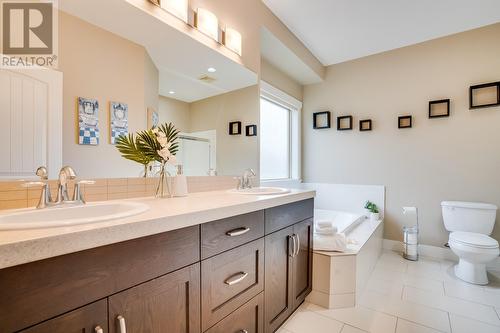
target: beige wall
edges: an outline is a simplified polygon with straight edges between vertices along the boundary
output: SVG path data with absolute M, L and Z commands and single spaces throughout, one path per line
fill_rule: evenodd
M 190 132 L 216 129 L 217 133 L 217 170 L 219 175 L 240 175 L 247 168 L 253 168 L 257 173 L 259 168 L 259 147 L 258 136 L 248 137 L 245 134 L 245 126 L 255 124 L 259 127 L 259 88 L 257 85 L 201 100 L 190 104 Z M 228 132 L 228 124 L 232 121 L 242 121 L 242 135 L 229 136 Z
M 185 102 L 162 96 L 159 96 L 159 103 L 158 114 L 159 112 L 160 123 L 171 122 L 182 132 L 190 132 L 190 104 Z
M 303 100 L 303 86 L 275 67 L 263 59 L 261 59 L 261 66 L 260 79 L 281 90 L 291 96 L 301 101 Z
M 304 88 L 303 152 L 303 172 L 306 181 L 363 184 L 381 184 L 387 186 L 386 219 L 385 238 L 401 240 L 401 206 L 414 205 L 420 209 L 421 243 L 440 246 L 447 242 L 448 235 L 443 226 L 440 209 L 440 201 L 447 200 L 483 201 L 500 205 L 500 107 L 469 111 L 468 106 L 468 86 L 500 80 L 500 24 L 491 26 L 360 59 L 328 67 L 325 82 Z M 354 115 L 354 131 L 312 130 L 312 112 L 328 110 L 333 112 L 333 127 L 335 127 L 335 117 L 341 115 Z M 427 119 L 428 100 L 451 98 L 451 118 Z M 414 128 L 401 130 L 397 129 L 397 115 L 414 115 Z M 358 120 L 372 117 L 375 127 L 372 132 L 358 132 Z M 500 226 L 497 220 L 494 237 L 500 241 Z
M 60 11 L 59 24 L 59 70 L 63 72 L 63 163 L 73 166 L 82 177 L 123 177 L 139 175 L 141 167 L 135 163 L 122 158 L 114 146 L 109 143 L 109 101 L 117 101 L 127 103 L 129 108 L 129 132 L 146 128 L 146 109 L 149 105 L 158 108 L 158 72 L 144 48 L 120 37 Z M 100 142 L 99 146 L 83 146 L 77 144 L 77 97 L 96 98 L 99 102 L 99 112 Z

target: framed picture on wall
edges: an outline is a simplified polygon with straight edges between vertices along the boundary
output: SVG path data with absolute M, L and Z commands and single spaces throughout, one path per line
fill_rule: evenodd
M 99 145 L 99 119 L 98 121 L 99 104 L 97 100 L 93 99 L 78 97 L 77 103 L 78 119 L 78 144 L 83 145 Z
M 158 126 L 159 122 L 159 117 L 158 113 L 154 108 L 148 107 L 147 110 L 147 124 L 148 128 L 152 128 Z
M 124 103 L 116 102 L 110 102 L 110 143 L 115 144 L 117 138 L 121 136 L 126 136 L 128 133 L 128 105 Z

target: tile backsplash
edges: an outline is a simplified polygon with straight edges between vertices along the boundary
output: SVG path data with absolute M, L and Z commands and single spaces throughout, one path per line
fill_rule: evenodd
M 89 202 L 142 197 L 153 196 L 157 180 L 156 178 L 110 178 L 106 179 L 94 179 L 96 184 L 90 185 L 83 185 L 82 188 L 85 200 Z M 0 181 L 0 210 L 23 208 L 32 207 L 36 206 L 40 197 L 40 188 L 24 188 L 22 185 L 28 181 Z M 192 177 L 187 177 L 188 183 L 188 189 L 190 193 L 229 189 L 234 188 L 236 184 L 234 178 L 229 176 L 199 177 L 194 176 Z M 57 180 L 50 180 L 49 184 L 51 191 L 52 197 L 56 198 Z M 73 191 L 73 186 L 69 184 L 68 189 L 71 196 Z

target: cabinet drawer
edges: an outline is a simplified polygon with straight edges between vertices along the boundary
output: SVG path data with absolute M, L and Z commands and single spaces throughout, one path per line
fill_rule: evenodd
M 207 333 L 240 333 L 244 332 L 251 333 L 264 333 L 263 316 L 263 292 L 242 306 L 234 312 L 225 318 L 220 322 L 205 332 Z
M 25 330 L 21 331 L 21 333 L 80 333 L 84 332 L 99 333 L 108 333 L 107 304 L 107 300 L 104 299 L 68 313 L 45 322 Z
M 262 238 L 247 244 L 202 261 L 202 324 L 203 332 L 258 294 L 263 290 L 264 272 L 264 240 Z
M 0 304 L 0 333 L 17 331 L 85 305 L 120 291 L 194 263 L 199 260 L 199 225 L 164 233 L 122 242 L 0 270 L 0 286 L 11 286 L 1 291 Z
M 201 253 L 202 259 L 204 259 L 264 236 L 264 211 L 258 211 L 203 224 L 201 226 Z
M 314 216 L 314 198 L 275 207 L 265 210 L 265 233 L 266 235 L 289 226 L 310 218 Z

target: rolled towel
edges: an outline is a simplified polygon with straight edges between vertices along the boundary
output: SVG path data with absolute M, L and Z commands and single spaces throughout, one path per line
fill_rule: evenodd
M 315 232 L 316 234 L 327 235 L 335 235 L 338 231 L 337 227 L 333 225 L 331 220 L 317 220 L 319 221 L 315 221 Z

